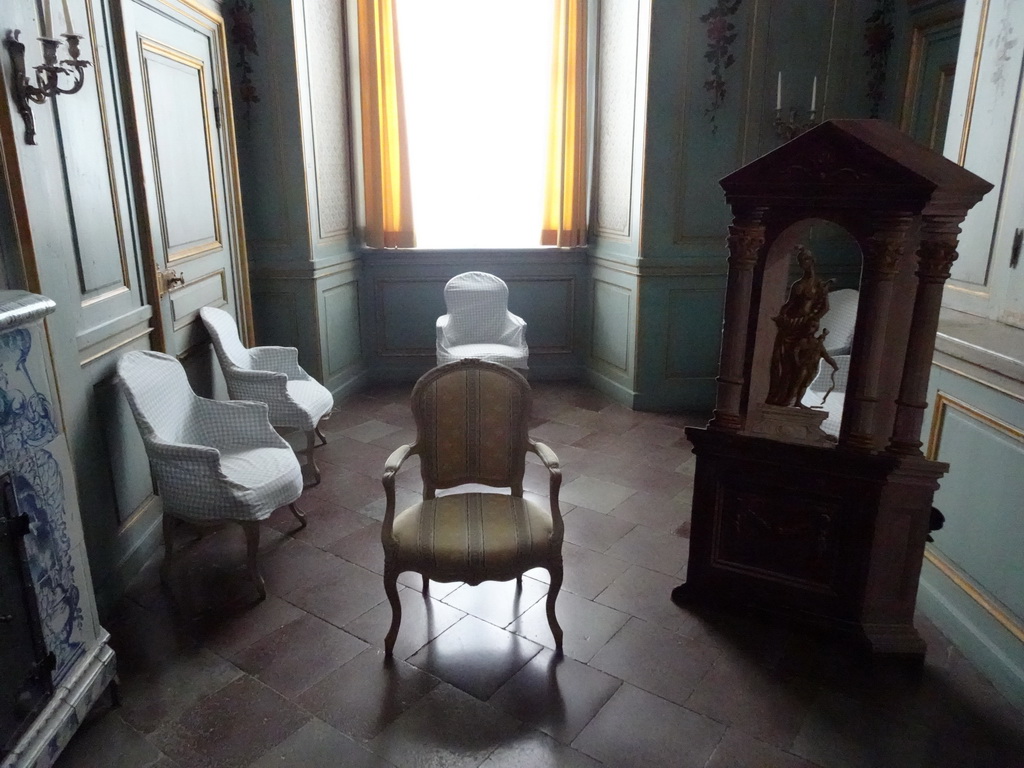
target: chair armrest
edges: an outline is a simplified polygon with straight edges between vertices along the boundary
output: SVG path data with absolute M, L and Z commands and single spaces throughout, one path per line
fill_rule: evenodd
M 233 368 L 229 371 L 225 370 L 225 379 L 228 384 L 232 399 L 239 400 L 249 400 L 267 402 L 288 400 L 287 384 L 289 379 L 286 373 L 266 370 L 249 370 L 238 368 Z
M 444 347 L 448 344 L 447 335 L 447 331 L 450 319 L 450 315 L 446 314 L 437 318 L 435 325 L 436 333 L 436 344 L 440 347 Z
M 395 477 L 405 460 L 411 455 L 416 455 L 420 452 L 416 445 L 406 444 L 394 450 L 386 460 L 382 480 L 386 496 L 386 506 L 384 519 L 382 523 L 382 537 L 386 535 L 390 540 L 395 508 Z
M 204 445 L 182 444 L 168 443 L 151 437 L 146 440 L 146 450 L 158 492 L 168 498 L 187 498 L 194 495 L 197 489 L 217 487 L 222 481 L 223 477 L 220 466 L 221 454 L 217 449 Z
M 561 542 L 564 532 L 564 526 L 561 516 L 558 497 L 562 478 L 558 457 L 548 446 L 529 437 L 528 444 L 528 450 L 538 456 L 549 473 L 549 497 L 553 528 L 551 540 Z
M 528 450 L 538 456 L 543 464 L 550 471 L 558 471 L 560 474 L 560 466 L 558 457 L 547 445 L 530 438 L 528 442 Z
M 268 416 L 269 409 L 266 403 L 236 400 L 230 401 L 220 401 L 197 397 L 194 402 L 194 415 L 205 442 L 214 448 L 259 447 L 287 447 L 287 442 L 271 427 Z
M 250 349 L 250 358 L 253 368 L 265 371 L 271 371 L 285 374 L 289 380 L 304 380 L 310 378 L 308 374 L 298 363 L 298 350 L 293 347 L 271 346 L 263 346 Z
M 149 438 L 146 442 L 147 454 L 152 462 L 197 462 L 214 466 L 219 465 L 220 453 L 216 448 L 206 445 L 170 443 L 154 438 Z
M 507 311 L 508 326 L 497 341 L 502 344 L 520 349 L 526 349 L 525 335 L 526 323 L 521 317 Z

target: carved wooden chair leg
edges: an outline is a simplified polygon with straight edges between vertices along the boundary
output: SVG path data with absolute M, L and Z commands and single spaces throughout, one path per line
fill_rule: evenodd
M 261 601 L 267 596 L 265 582 L 258 568 L 257 559 L 260 535 L 260 525 L 258 521 L 242 521 L 241 525 L 245 534 L 247 549 L 247 563 L 249 574 L 256 586 Z
M 315 432 L 316 436 L 320 439 L 322 445 L 326 445 L 327 442 L 326 437 L 321 428 L 319 424 L 315 428 Z
M 521 574 L 516 577 L 516 590 L 521 592 L 523 583 L 522 579 L 522 575 Z
M 429 579 L 426 575 L 422 575 L 422 592 L 425 594 L 429 592 L 429 587 L 430 583 Z
M 385 565 L 384 584 L 386 594 L 392 610 L 392 622 L 385 639 L 385 658 L 391 658 L 401 622 L 402 610 L 397 588 L 398 571 Z
M 550 577 L 550 584 L 546 602 L 546 610 L 548 622 L 555 642 L 556 653 L 561 654 L 563 646 L 563 632 L 557 620 L 555 612 L 555 604 L 563 579 L 563 571 L 561 557 L 559 561 L 548 566 Z
M 305 487 L 310 487 L 318 485 L 321 481 L 321 474 L 315 459 L 314 452 L 315 440 L 317 429 L 307 431 L 307 446 L 305 451 L 306 455 L 306 463 L 310 470 L 311 476 L 311 482 Z
M 300 522 L 300 529 L 305 528 L 308 523 L 306 518 L 303 512 L 299 509 L 295 503 L 291 503 L 289 506 L 290 510 L 295 518 Z
M 160 579 L 162 583 L 166 585 L 168 572 L 173 558 L 175 532 L 178 526 L 178 519 L 165 513 L 162 518 L 162 526 L 164 545 L 164 558 L 160 568 Z

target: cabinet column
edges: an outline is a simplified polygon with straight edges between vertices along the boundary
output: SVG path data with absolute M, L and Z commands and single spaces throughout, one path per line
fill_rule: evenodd
M 764 244 L 765 228 L 762 221 L 766 208 L 756 207 L 738 214 L 730 228 L 728 242 L 730 253 L 728 282 L 724 314 L 722 345 L 716 407 L 709 428 L 726 431 L 738 431 L 742 425 L 740 412 L 745 381 L 744 369 L 754 269 Z
M 918 256 L 918 282 L 893 431 L 887 452 L 906 455 L 922 455 L 920 435 L 927 402 L 927 390 L 938 325 L 944 283 L 949 278 L 952 265 L 958 255 L 957 246 L 961 216 L 924 216 Z
M 851 376 L 839 441 L 840 446 L 868 452 L 876 447 L 875 422 L 878 399 L 878 386 L 894 280 L 904 248 L 906 235 L 913 218 L 909 215 L 876 214 L 870 218 L 878 223 L 878 227 L 862 244 L 864 255 L 864 272 L 858 318 L 871 318 L 873 322 L 859 322 L 853 341 Z

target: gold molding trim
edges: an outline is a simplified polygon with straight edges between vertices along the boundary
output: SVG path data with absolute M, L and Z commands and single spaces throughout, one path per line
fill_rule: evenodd
M 92 2 L 85 2 L 86 22 L 90 38 L 96 95 L 97 110 L 100 122 L 106 161 L 108 182 L 111 196 L 110 202 L 120 259 L 122 284 L 119 288 L 104 291 L 95 296 L 79 301 L 82 308 L 131 290 L 132 281 L 132 271 L 128 261 L 128 243 L 122 211 L 122 205 L 127 205 L 127 198 L 130 193 L 127 189 L 123 189 L 125 200 L 120 199 L 119 194 L 123 187 L 118 182 L 113 139 L 107 112 L 107 98 L 105 92 L 102 71 L 105 61 L 97 45 L 101 37 L 97 32 Z M 81 293 L 86 294 L 84 283 L 80 270 L 79 277 Z M 111 71 L 111 82 L 116 78 L 116 71 Z M 126 175 L 123 184 L 131 183 Z M 141 300 L 143 291 L 140 285 L 139 294 Z M 123 154 L 119 147 L 118 154 Z
M 955 566 L 940 555 L 936 553 L 932 547 L 926 546 L 924 557 L 930 562 L 944 575 L 988 613 L 1018 640 L 1024 643 L 1024 628 L 1009 614 L 993 602 L 968 580 Z
M 990 298 L 990 292 L 985 290 L 972 289 L 961 286 L 951 282 L 947 282 L 945 288 L 951 291 L 975 296 L 986 299 Z
M 211 128 L 211 117 L 206 106 L 211 96 L 207 91 L 205 65 L 203 61 L 154 39 L 139 34 L 141 75 L 147 114 L 157 198 L 165 261 L 169 264 L 179 262 L 188 258 L 216 251 L 225 247 L 219 213 L 220 206 L 217 193 L 216 164 L 214 160 L 214 144 Z M 146 56 L 147 52 L 154 56 L 168 59 L 195 71 L 198 78 L 203 125 L 206 142 L 206 153 L 209 189 L 214 232 L 212 240 L 172 253 L 169 242 L 160 161 L 157 149 L 156 122 L 152 106 L 153 102 L 149 69 L 151 59 Z
M 974 108 L 982 55 L 984 47 L 984 40 L 987 29 L 988 16 L 990 5 L 990 0 L 982 0 L 982 6 L 978 34 L 975 46 L 968 96 L 957 161 L 962 167 L 965 163 Z
M 149 511 L 161 501 L 159 496 L 155 494 L 150 494 L 133 510 L 129 514 L 119 526 L 118 533 L 123 534 L 130 528 L 134 526 L 138 521 L 146 516 Z
M 950 407 L 957 409 L 974 419 L 1024 443 L 1024 431 L 981 411 L 966 403 L 943 392 L 939 391 L 936 396 L 926 455 L 929 460 L 936 460 L 941 443 L 941 433 L 946 414 Z M 941 555 L 931 546 L 925 546 L 925 558 L 1020 641 L 1024 643 L 1024 627 L 971 583 L 967 576 Z
M 940 362 L 933 360 L 932 365 L 936 367 L 993 390 L 1021 402 L 1024 402 L 1024 397 L 1018 394 L 962 370 Z M 956 357 L 947 352 L 942 352 L 942 354 L 953 357 Z
M 94 296 L 82 301 L 80 305 L 82 307 L 86 307 L 113 297 L 129 291 L 130 289 L 128 285 L 122 284 L 122 285 Z
M 106 347 L 100 351 L 80 360 L 80 367 L 84 368 L 89 364 L 139 339 L 149 335 L 153 332 L 153 328 L 146 328 L 112 344 Z
M 964 402 L 939 390 L 936 395 L 926 454 L 926 458 L 936 461 L 941 444 L 941 433 L 947 411 L 951 407 L 960 411 L 975 420 L 1024 443 L 1024 430 L 1019 429 Z

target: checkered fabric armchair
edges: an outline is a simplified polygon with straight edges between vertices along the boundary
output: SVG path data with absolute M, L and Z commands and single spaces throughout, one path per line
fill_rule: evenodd
M 450 279 L 443 290 L 447 313 L 436 320 L 436 350 L 437 366 L 467 358 L 481 359 L 526 371 L 529 353 L 525 338 L 526 321 L 508 311 L 508 289 L 506 283 L 495 275 L 474 271 L 457 275 Z
M 201 318 L 209 333 L 222 368 L 230 397 L 234 400 L 247 400 L 265 403 L 269 408 L 270 423 L 276 427 L 299 429 L 306 433 L 307 443 L 305 451 L 313 485 L 319 483 L 321 475 L 313 455 L 317 436 L 324 445 L 327 440 L 319 427 L 321 420 L 329 415 L 334 406 L 333 395 L 298 365 L 297 349 L 290 347 L 268 346 L 247 348 L 241 343 L 234 318 L 225 311 L 211 307 L 203 307 L 200 311 Z
M 515 578 L 521 587 L 522 573 L 539 566 L 548 570 L 551 578 L 545 610 L 558 653 L 562 651 L 562 631 L 555 616 L 555 603 L 563 580 L 562 559 L 563 524 L 558 499 L 561 477 L 557 456 L 548 447 L 531 439 L 527 432 L 531 394 L 529 385 L 518 372 L 499 364 L 470 359 L 440 366 L 421 377 L 412 391 L 412 408 L 417 428 L 416 443 L 397 448 L 386 461 L 383 478 L 387 502 L 381 535 L 385 558 L 384 585 L 394 616 L 385 640 L 386 655 L 391 656 L 401 623 L 401 606 L 397 590 L 397 577 L 406 570 L 421 573 L 426 594 L 431 579 L 444 582 L 463 581 L 474 586 L 485 580 L 505 581 Z M 405 460 L 412 455 L 419 456 L 424 500 L 396 513 L 395 477 Z M 526 452 L 534 452 L 549 472 L 549 507 L 522 498 Z M 511 489 L 509 495 L 496 492 L 456 492 L 438 497 L 437 490 L 472 484 Z
M 267 594 L 256 561 L 260 531 L 259 523 L 279 507 L 287 505 L 304 528 L 306 520 L 295 504 L 303 488 L 301 469 L 293 451 L 269 424 L 266 404 L 253 402 L 224 402 L 198 397 L 192 390 L 181 364 L 173 356 L 151 351 L 131 351 L 118 360 L 118 378 L 141 433 L 162 506 L 165 553 L 162 575 L 166 574 L 172 560 L 175 528 L 180 520 L 196 524 L 217 524 L 226 521 L 239 522 L 246 536 L 249 571 L 263 599 Z
M 824 432 L 838 437 L 840 429 L 850 366 L 850 357 L 859 301 L 859 292 L 853 289 L 840 289 L 829 294 L 829 310 L 821 319 L 821 328 L 830 331 L 825 340 L 826 350 L 838 365 L 833 384 L 833 369 L 823 360 L 819 365 L 818 374 L 808 387 L 801 401 L 803 405 L 810 407 L 824 407 L 829 414 L 820 427 Z

